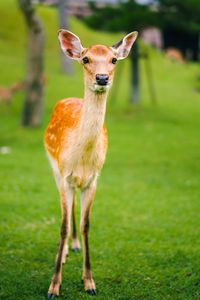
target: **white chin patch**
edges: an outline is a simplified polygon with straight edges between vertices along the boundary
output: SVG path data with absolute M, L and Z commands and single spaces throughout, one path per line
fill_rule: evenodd
M 95 84 L 90 87 L 92 91 L 99 93 L 101 93 L 105 92 L 110 88 L 110 84 L 109 84 L 103 86 L 96 84 Z

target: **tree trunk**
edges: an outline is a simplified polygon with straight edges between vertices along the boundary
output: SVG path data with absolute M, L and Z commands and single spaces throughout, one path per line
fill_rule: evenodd
M 61 29 L 67 29 L 69 28 L 68 21 L 68 17 L 66 13 L 66 5 L 68 1 L 69 0 L 59 0 L 58 3 L 58 8 L 59 20 L 59 24 Z M 70 75 L 74 73 L 72 62 L 63 52 L 64 51 L 60 50 L 61 59 L 61 63 L 62 69 L 65 73 L 70 74 Z
M 27 25 L 28 33 L 27 32 L 28 40 L 28 56 L 26 82 L 25 94 L 26 92 L 25 100 L 22 117 L 22 126 L 39 126 L 41 123 L 42 114 L 43 110 L 43 72 L 44 50 L 44 32 L 42 24 L 39 18 L 35 13 L 35 11 L 32 5 L 31 0 L 18 0 L 19 6 L 24 16 Z
M 139 54 L 138 43 L 135 43 L 131 52 L 131 95 L 130 99 L 131 103 L 136 104 L 138 104 L 140 101 L 139 84 Z

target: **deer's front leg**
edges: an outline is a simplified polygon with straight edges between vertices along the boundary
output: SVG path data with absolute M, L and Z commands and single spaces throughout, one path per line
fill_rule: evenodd
M 75 191 L 71 189 L 67 182 L 63 179 L 61 182 L 60 187 L 60 197 L 61 203 L 62 217 L 62 221 L 60 233 L 60 241 L 57 256 L 56 255 L 56 260 L 54 272 L 50 286 L 48 292 L 48 299 L 52 299 L 59 295 L 59 290 L 62 279 L 62 263 L 63 263 L 66 250 L 66 247 L 68 240 L 70 232 L 70 223 L 72 207 L 73 199 Z
M 80 226 L 82 237 L 83 257 L 83 273 L 82 278 L 84 285 L 85 290 L 89 293 L 93 295 L 97 294 L 96 293 L 96 290 L 94 281 L 92 277 L 90 261 L 89 254 L 89 245 L 88 241 L 89 227 L 89 220 L 90 212 L 95 193 L 96 189 L 96 179 L 88 188 L 83 190 L 81 194 L 81 222 Z

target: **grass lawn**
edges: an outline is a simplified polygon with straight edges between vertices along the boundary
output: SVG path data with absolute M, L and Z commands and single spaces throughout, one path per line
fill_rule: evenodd
M 91 217 L 90 243 L 93 272 L 97 287 L 97 300 L 134 300 L 166 300 L 189 300 L 200 299 L 200 116 L 200 97 L 194 89 L 198 66 L 194 64 L 182 65 L 169 63 L 161 54 L 152 51 L 152 63 L 159 102 L 156 108 L 150 104 L 143 64 L 141 61 L 142 95 L 142 105 L 134 110 L 128 103 L 128 83 L 129 61 L 124 62 L 117 100 L 112 99 L 112 91 L 108 102 L 107 123 L 109 134 L 109 148 L 106 163 L 101 175 Z M 82 69 L 77 63 L 75 76 L 68 77 L 60 72 L 57 36 L 57 18 L 55 10 L 44 7 L 38 9 L 46 27 L 46 71 L 47 81 L 45 100 L 45 115 L 43 125 L 40 129 L 24 129 L 20 127 L 20 117 L 23 100 L 23 93 L 15 94 L 11 107 L 0 104 L 0 146 L 11 146 L 11 153 L 0 157 L 0 300 L 25 300 L 44 299 L 51 279 L 59 234 L 60 217 L 59 198 L 43 147 L 43 133 L 53 106 L 57 100 L 70 96 L 82 96 Z M 0 85 L 8 85 L 23 78 L 25 66 L 25 30 L 23 20 L 18 11 L 14 0 L 0 1 L 0 24 Z M 81 283 L 82 255 L 70 253 L 68 262 L 63 269 L 63 280 L 60 299 L 92 299 L 89 295 L 85 294 Z M 94 32 L 76 20 L 71 19 L 71 30 L 80 35 L 85 46 L 95 43 L 112 44 L 120 38 L 120 34 L 114 35 Z

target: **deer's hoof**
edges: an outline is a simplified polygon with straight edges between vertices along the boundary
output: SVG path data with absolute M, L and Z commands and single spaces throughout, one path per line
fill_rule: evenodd
M 79 238 L 73 238 L 71 248 L 73 252 L 79 252 L 81 248 L 80 243 L 78 239 Z
M 72 251 L 78 253 L 76 252 L 80 252 L 80 248 L 76 247 L 78 248 L 72 248 Z
M 53 294 L 51 293 L 47 293 L 47 299 L 53 299 L 58 298 L 58 295 Z
M 96 289 L 90 289 L 85 291 L 90 295 L 96 295 L 97 294 Z

